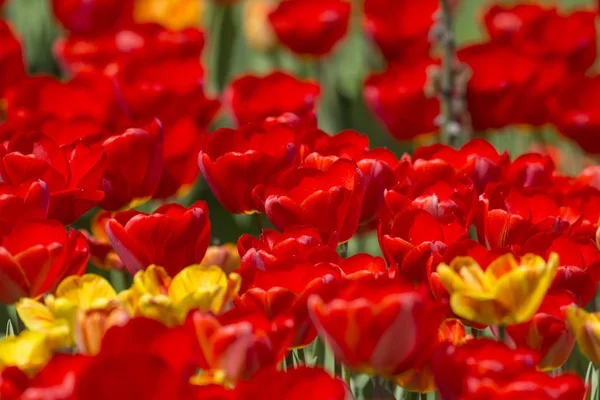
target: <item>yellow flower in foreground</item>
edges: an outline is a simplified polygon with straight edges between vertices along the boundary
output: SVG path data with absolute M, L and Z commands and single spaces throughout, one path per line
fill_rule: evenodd
M 25 330 L 18 336 L 8 336 L 0 339 L 0 370 L 9 366 L 15 366 L 31 376 L 38 372 L 51 358 L 54 348 L 48 343 L 46 334 Z
M 182 323 L 190 310 L 195 309 L 220 313 L 238 292 L 240 287 L 241 279 L 238 274 L 233 273 L 228 276 L 222 269 L 216 266 L 193 265 L 185 268 L 171 280 L 165 270 L 161 267 L 152 265 L 145 270 L 136 273 L 132 288 L 121 293 L 120 296 L 124 301 L 133 315 L 140 315 L 156 319 L 168 325 L 174 325 Z
M 75 331 L 80 328 L 78 324 L 85 320 L 77 317 L 78 313 L 84 313 L 96 310 L 114 309 L 116 305 L 117 294 L 108 281 L 98 275 L 88 274 L 81 276 L 71 276 L 62 281 L 58 286 L 55 295 L 47 295 L 42 303 L 32 299 L 26 298 L 21 299 L 16 305 L 17 312 L 26 327 L 31 331 L 46 335 L 51 348 L 72 347 L 75 343 Z
M 547 291 L 551 284 L 558 266 L 558 257 L 557 253 L 551 253 L 547 264 L 543 258 L 535 255 L 529 254 L 521 258 L 520 265 L 512 254 L 503 255 L 490 264 L 485 271 L 470 257 L 458 257 L 453 260 L 450 265 L 442 264 L 438 266 L 437 271 L 443 284 L 450 294 L 450 304 L 455 314 L 461 317 L 474 322 L 487 325 L 508 325 L 521 323 L 530 320 L 539 308 Z
M 164 27 L 175 30 L 180 30 L 189 27 L 198 26 L 204 13 L 205 5 L 204 0 L 136 0 L 135 4 L 134 15 L 135 21 L 139 23 L 154 22 L 164 26 Z
M 574 334 L 581 350 L 593 364 L 600 367 L 600 313 L 588 313 L 585 310 L 573 305 L 567 309 L 566 314 L 567 323 Z

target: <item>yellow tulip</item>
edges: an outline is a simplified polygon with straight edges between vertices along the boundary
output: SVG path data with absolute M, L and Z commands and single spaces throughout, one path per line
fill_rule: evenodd
M 566 314 L 567 323 L 574 334 L 581 350 L 593 364 L 600 367 L 600 313 L 589 313 L 584 310 L 574 305 L 567 309 Z
M 218 266 L 224 270 L 228 274 L 240 268 L 241 260 L 236 244 L 230 243 L 226 243 L 218 246 L 209 246 L 203 259 L 200 264 L 207 266 Z
M 530 254 L 522 257 L 520 264 L 512 254 L 503 255 L 490 264 L 485 271 L 470 257 L 458 257 L 453 260 L 450 265 L 442 264 L 438 266 L 437 271 L 443 284 L 450 294 L 450 304 L 455 314 L 461 317 L 474 322 L 487 325 L 506 325 L 522 323 L 531 319 L 540 306 L 546 293 L 549 288 L 556 273 L 558 265 L 558 257 L 557 253 L 551 253 L 547 264 L 542 257 Z
M 6 336 L 0 340 L 0 370 L 9 366 L 15 366 L 31 376 L 35 375 L 51 358 L 54 349 L 48 341 L 48 337 L 43 333 L 25 330 L 18 336 Z
M 240 288 L 241 279 L 238 274 L 232 273 L 228 276 L 219 266 L 205 266 L 200 264 L 187 267 L 181 271 L 171 280 L 162 267 L 152 265 L 145 270 L 136 273 L 132 288 L 123 292 L 119 295 L 128 306 L 133 315 L 140 315 L 158 320 L 170 326 L 182 323 L 190 310 L 196 309 L 220 313 L 229 303 Z
M 178 30 L 199 25 L 205 9 L 205 0 L 136 0 L 134 11 L 134 20 L 139 23 L 155 22 L 169 29 Z

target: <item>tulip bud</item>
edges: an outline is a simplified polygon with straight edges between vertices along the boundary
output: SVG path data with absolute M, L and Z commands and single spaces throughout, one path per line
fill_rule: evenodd
M 74 328 L 75 341 L 80 352 L 84 354 L 91 355 L 98 354 L 104 335 L 108 329 L 114 326 L 122 326 L 126 324 L 130 317 L 128 313 L 117 303 L 113 302 L 108 302 L 105 307 L 96 308 L 87 310 L 81 309 L 77 311 Z
M 227 243 L 220 246 L 211 246 L 208 248 L 204 258 L 201 263 L 203 265 L 208 267 L 215 265 L 220 267 L 228 275 L 232 272 L 240 268 L 241 259 L 236 245 L 229 243 Z

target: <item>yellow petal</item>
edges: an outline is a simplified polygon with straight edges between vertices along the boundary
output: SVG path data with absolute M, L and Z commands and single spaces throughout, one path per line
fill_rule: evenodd
M 166 295 L 171 282 L 171 278 L 163 267 L 152 265 L 145 270 L 138 271 L 134 276 L 133 289 L 140 295 L 144 294 L 157 295 Z
M 197 309 L 204 312 L 211 311 L 216 314 L 220 313 L 223 307 L 226 297 L 226 288 L 217 286 L 210 286 L 212 287 L 200 288 L 194 291 L 184 298 L 177 302 L 177 306 L 181 314 L 185 317 L 190 310 Z
M 198 26 L 203 12 L 203 2 L 196 0 L 137 0 L 135 4 L 134 15 L 135 21 L 140 23 L 153 22 L 158 23 L 170 29 L 179 30 L 189 27 Z
M 117 297 L 117 293 L 107 280 L 100 276 L 93 274 L 86 274 L 82 276 L 72 276 L 68 277 L 60 283 L 56 291 L 56 297 L 65 299 L 77 307 L 83 309 L 88 309 L 94 307 L 94 303 L 100 299 L 113 299 Z
M 154 319 L 162 322 L 168 326 L 173 326 L 182 322 L 182 316 L 172 299 L 164 295 L 153 296 L 147 295 L 143 295 L 140 299 L 137 310 L 138 314 L 145 317 Z
M 24 324 L 29 330 L 41 333 L 46 334 L 51 346 L 56 348 L 61 347 L 69 347 L 73 345 L 71 330 L 68 321 L 64 319 L 55 317 L 47 306 L 37 301 L 23 297 L 17 304 L 17 312 Z
M 577 340 L 578 343 L 581 350 L 596 366 L 600 366 L 600 315 L 598 314 L 588 313 L 584 310 L 574 305 L 566 309 L 566 319 Z
M 456 292 L 451 295 L 450 300 L 451 307 L 455 314 L 467 320 L 482 324 L 489 325 L 497 324 L 510 312 L 493 298 L 493 294 L 489 293 L 473 293 L 465 294 Z
M 15 366 L 27 373 L 27 374 L 32 375 L 39 371 L 51 358 L 53 349 L 48 343 L 46 335 L 38 332 L 25 330 L 18 336 L 8 336 L 0 339 L 0 369 L 7 366 Z
M 199 289 L 227 288 L 227 277 L 223 270 L 216 266 L 193 265 L 184 269 L 175 276 L 172 281 L 168 291 L 169 297 L 177 303 L 186 298 L 191 293 Z

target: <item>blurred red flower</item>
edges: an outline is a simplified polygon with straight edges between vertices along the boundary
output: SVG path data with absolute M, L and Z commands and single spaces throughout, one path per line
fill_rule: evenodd
M 50 195 L 48 218 L 58 220 L 66 225 L 73 223 L 82 215 L 100 202 L 105 195 L 99 188 L 105 168 L 105 154 L 102 148 L 91 149 L 84 141 L 77 141 L 73 145 L 60 147 L 50 138 L 40 133 L 22 133 L 13 137 L 5 148 L 0 147 L 0 176 L 4 182 L 14 187 L 18 187 L 39 179 L 45 183 Z
M 8 88 L 18 84 L 20 80 L 25 77 L 25 69 L 21 44 L 6 21 L 0 19 L 0 64 L 1 68 L 0 73 L 0 99 L 4 98 Z
M 259 122 L 269 117 L 277 117 L 286 113 L 293 113 L 300 117 L 314 113 L 316 104 L 320 94 L 320 87 L 318 83 L 310 81 L 304 81 L 282 71 L 276 71 L 264 76 L 244 75 L 236 78 L 227 89 L 224 96 L 227 109 L 238 126 L 253 122 Z
M 262 312 L 247 310 L 234 309 L 218 316 L 208 313 L 194 312 L 191 317 L 199 344 L 201 357 L 200 368 L 207 371 L 214 370 L 222 370 L 227 381 L 235 381 L 249 378 L 262 368 L 273 367 L 284 358 L 293 335 L 293 323 L 290 319 L 282 318 L 272 321 L 268 320 Z
M 351 2 L 344 0 L 283 0 L 274 11 L 269 14 L 268 18 L 275 32 L 281 43 L 295 53 L 302 55 L 324 56 L 331 52 L 336 44 L 344 37 L 348 29 L 351 11 Z
M 440 113 L 440 103 L 438 98 L 425 92 L 425 87 L 428 80 L 428 68 L 437 64 L 433 61 L 427 60 L 410 64 L 400 62 L 391 64 L 384 72 L 369 76 L 364 83 L 364 98 L 371 111 L 378 117 L 391 135 L 400 140 L 409 140 L 421 134 L 437 132 L 439 128 L 434 121 Z
M 294 226 L 314 227 L 320 232 L 324 242 L 329 243 L 347 242 L 357 230 L 363 201 L 364 191 L 363 175 L 353 161 L 343 159 L 339 159 L 330 165 L 324 166 L 325 170 L 307 167 L 296 167 L 280 175 L 276 185 L 263 185 L 255 190 L 256 197 L 263 202 L 266 215 L 273 224 L 281 230 Z
M 332 377 L 323 369 L 301 366 L 285 371 L 278 371 L 274 369 L 265 369 L 256 374 L 252 379 L 238 383 L 234 391 L 234 399 L 239 400 L 252 400 L 273 398 L 291 400 L 302 400 L 308 398 L 316 400 L 347 400 L 352 397 L 349 388 L 343 380 L 338 377 Z
M 375 278 L 373 275 L 339 282 L 339 291 L 330 290 L 324 298 L 317 295 L 310 297 L 308 304 L 309 312 L 319 334 L 341 362 L 356 371 L 390 377 L 421 366 L 433 351 L 436 334 L 447 310 L 443 303 L 436 303 L 424 287 L 416 289 L 409 283 L 382 277 Z
M 365 0 L 364 4 L 365 18 L 363 25 L 367 34 L 378 46 L 387 60 L 406 60 L 428 58 L 431 45 L 429 39 L 429 33 L 434 23 L 435 15 L 439 8 L 439 2 L 435 0 L 427 0 L 417 3 L 410 0 Z
M 527 349 L 511 349 L 503 343 L 489 339 L 470 340 L 462 345 L 458 346 L 451 344 L 442 345 L 437 351 L 433 359 L 433 369 L 435 382 L 441 397 L 445 400 L 458 400 L 469 391 L 466 385 L 467 379 L 491 379 L 500 382 L 510 382 L 522 374 L 530 371 L 534 372 L 539 360 L 538 356 L 534 351 Z
M 30 183 L 28 182 L 17 187 L 15 187 L 3 182 L 0 183 L 0 222 L 0 233 L 11 224 L 8 223 L 23 219 L 45 219 L 48 213 L 50 197 L 45 181 L 36 180 Z
M 160 182 L 163 166 L 164 135 L 162 125 L 156 120 L 150 124 L 141 128 L 129 128 L 122 133 L 110 137 L 102 143 L 106 153 L 106 170 L 102 180 L 102 186 L 105 196 L 99 205 L 104 209 L 114 211 L 134 207 L 150 199 L 154 194 Z
M 518 347 L 529 348 L 539 353 L 540 359 L 538 368 L 544 371 L 560 368 L 567 360 L 575 344 L 575 337 L 567 325 L 564 314 L 567 307 L 573 304 L 575 299 L 571 293 L 566 291 L 550 291 L 545 297 L 539 309 L 530 321 L 522 324 L 507 326 L 507 333 Z
M 96 36 L 83 36 L 75 35 L 58 39 L 54 44 L 54 54 L 62 70 L 67 73 L 73 73 L 83 70 L 102 70 L 108 65 L 115 62 L 141 65 L 162 60 L 188 58 L 199 59 L 204 43 L 204 34 L 196 28 L 187 28 L 180 31 L 171 31 L 157 24 L 147 23 L 145 24 L 137 24 L 115 30 Z
M 93 35 L 97 35 L 110 30 L 114 27 L 121 23 L 131 22 L 134 4 L 133 0 L 52 0 L 52 10 L 55 16 L 60 22 L 66 30 L 76 34 Z
M 36 298 L 53 289 L 66 276 L 83 274 L 87 265 L 88 255 L 88 249 L 85 239 L 81 233 L 75 230 L 66 230 L 59 222 L 46 220 L 26 221 L 21 220 L 16 222 L 9 227 L 4 227 L 0 233 L 0 272 L 1 278 L 0 303 L 7 304 L 15 303 L 22 297 L 29 297 Z
M 179 204 L 172 203 L 161 206 L 151 214 L 147 214 L 140 212 L 119 213 L 106 223 L 106 233 L 115 251 L 131 274 L 144 269 L 153 264 L 164 267 L 171 277 L 175 276 L 179 271 L 188 266 L 201 263 L 209 243 L 210 237 L 210 224 L 206 202 L 199 201 L 187 208 Z M 119 218 L 122 214 L 126 218 Z
M 262 211 L 263 207 L 257 201 L 253 195 L 254 189 L 259 185 L 272 183 L 276 175 L 290 165 L 296 156 L 295 132 L 287 123 L 271 123 L 269 124 L 251 124 L 235 129 L 223 128 L 209 134 L 204 134 L 205 145 L 198 158 L 200 169 L 207 183 L 221 204 L 229 211 L 233 213 L 252 213 Z M 234 186 L 231 182 L 238 182 Z

